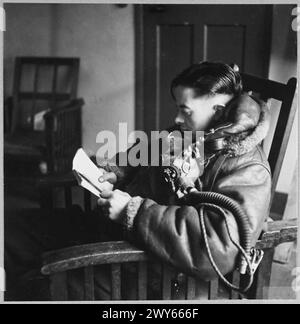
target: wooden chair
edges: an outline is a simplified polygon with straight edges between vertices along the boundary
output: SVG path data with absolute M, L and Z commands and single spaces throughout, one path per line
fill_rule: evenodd
M 41 173 L 60 173 L 70 169 L 72 158 L 77 148 L 81 146 L 81 111 L 83 104 L 83 99 L 76 99 L 79 69 L 79 58 L 30 57 L 16 57 L 12 96 L 5 101 L 5 130 L 4 145 L 5 167 L 6 171 L 12 165 L 12 170 L 8 173 L 8 177 L 17 170 L 17 166 L 21 161 L 23 169 L 25 164 L 30 165 L 34 163 L 38 167 L 43 162 L 45 170 Z M 40 114 L 39 126 L 37 122 L 38 113 Z
M 121 275 L 123 264 L 132 263 L 136 266 L 137 279 L 136 299 L 142 300 L 147 299 L 147 261 L 153 261 L 153 257 L 129 243 L 124 241 L 117 242 L 105 242 L 72 247 L 46 253 L 43 258 L 44 264 L 41 271 L 45 275 L 50 275 L 52 300 L 68 300 L 68 291 L 67 286 L 68 274 L 75 269 L 82 269 L 84 276 L 83 284 L 85 291 L 85 300 L 94 300 L 94 271 L 99 267 L 110 264 L 111 268 L 111 299 L 116 300 L 122 299 L 121 289 L 122 285 Z M 292 104 L 296 86 L 296 78 L 290 79 L 287 84 L 283 84 L 249 75 L 243 73 L 244 90 L 256 92 L 265 100 L 272 98 L 282 101 L 281 108 L 270 152 L 268 157 L 273 176 L 272 197 L 273 197 L 291 129 L 296 109 Z M 264 250 L 265 256 L 256 273 L 253 285 L 246 297 L 252 299 L 266 299 L 268 295 L 268 289 L 270 281 L 274 248 L 281 243 L 295 241 L 297 236 L 297 214 L 294 220 L 289 221 L 276 221 L 268 222 L 265 230 L 257 243 L 256 247 Z M 76 186 L 76 180 L 71 175 L 63 179 L 53 178 L 49 181 L 40 183 L 42 196 L 42 207 L 54 207 L 49 195 L 53 188 L 60 187 L 64 189 L 66 206 L 70 206 L 72 202 L 72 187 Z M 174 298 L 174 292 L 171 277 L 172 270 L 164 263 L 162 267 L 161 285 L 162 299 L 167 300 Z M 186 288 L 185 299 L 194 299 L 196 292 L 200 289 L 197 281 L 193 278 L 185 276 L 184 283 Z M 218 280 L 213 280 L 207 284 L 207 299 L 216 299 L 224 297 Z M 88 192 L 84 190 L 84 205 L 86 210 L 91 210 L 92 200 Z M 234 284 L 239 284 L 240 278 L 239 273 L 235 272 L 229 276 Z M 229 291 L 225 298 L 234 299 L 241 297 L 234 291 Z

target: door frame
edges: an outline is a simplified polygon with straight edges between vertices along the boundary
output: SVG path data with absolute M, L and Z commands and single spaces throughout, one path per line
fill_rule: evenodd
M 144 130 L 144 69 L 144 15 L 143 17 L 144 9 L 144 4 L 134 4 L 134 23 L 135 45 L 135 50 L 134 48 L 135 56 L 135 115 L 135 130 Z M 268 22 L 270 29 L 270 38 L 267 49 L 264 54 L 265 56 L 266 64 L 264 68 L 264 76 L 262 77 L 268 78 L 269 73 L 272 37 L 273 13 L 274 5 L 270 5 L 270 11 L 267 17 L 271 20 Z
M 144 128 L 144 67 L 144 29 L 143 8 L 143 4 L 134 4 L 134 16 L 135 50 L 135 130 L 143 130 Z

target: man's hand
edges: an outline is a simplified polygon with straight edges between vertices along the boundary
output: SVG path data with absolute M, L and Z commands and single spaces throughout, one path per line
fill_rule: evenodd
M 104 170 L 104 174 L 98 179 L 100 183 L 107 181 L 111 183 L 111 184 L 115 184 L 117 180 L 117 177 L 115 173 L 113 172 L 108 172 L 103 169 Z
M 104 173 L 103 174 L 98 180 L 101 183 L 103 183 L 107 181 L 107 182 L 111 184 L 111 186 L 110 187 L 108 183 L 105 187 L 106 191 L 112 191 L 115 183 L 117 182 L 117 178 L 115 173 L 111 172 L 107 172 L 106 170 L 102 169 Z
M 115 189 L 117 190 L 111 191 L 103 191 L 100 196 L 102 197 L 98 199 L 98 205 L 102 206 L 102 208 L 106 215 L 112 220 L 121 223 L 122 221 L 122 213 L 126 207 L 131 197 L 128 193 Z

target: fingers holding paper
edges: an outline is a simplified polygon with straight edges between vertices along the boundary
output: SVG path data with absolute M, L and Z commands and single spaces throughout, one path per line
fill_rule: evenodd
M 116 190 L 112 191 L 104 191 L 100 194 L 100 198 L 98 200 L 98 205 L 100 205 L 105 214 L 112 220 L 121 223 L 122 221 L 122 213 L 126 207 L 131 197 L 128 193 L 119 190 Z
M 103 191 L 100 195 L 100 197 L 97 202 L 98 205 L 103 207 L 109 204 L 109 198 L 112 197 L 113 193 L 113 191 L 108 191 L 107 190 Z
M 99 177 L 98 181 L 101 183 L 108 181 L 109 183 L 114 184 L 116 183 L 117 179 L 117 177 L 115 173 L 113 172 L 104 172 L 102 176 Z

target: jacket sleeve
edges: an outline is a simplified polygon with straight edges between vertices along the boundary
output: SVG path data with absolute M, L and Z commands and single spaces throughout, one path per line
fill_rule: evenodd
M 162 260 L 189 274 L 197 276 L 203 280 L 210 280 L 217 277 L 208 259 L 199 220 L 198 210 L 192 206 L 164 206 L 158 204 L 153 200 L 134 197 L 127 206 L 127 220 L 133 219 L 132 234 L 136 243 L 141 244 L 143 248 L 151 252 Z M 252 235 L 253 245 L 259 235 L 268 213 L 271 181 L 268 169 L 261 163 L 254 162 L 237 168 L 216 180 L 213 191 L 218 192 L 234 199 L 243 207 L 249 218 Z M 223 274 L 229 273 L 235 268 L 238 251 L 231 241 L 228 234 L 223 216 L 214 211 L 204 208 L 204 216 L 210 249 L 217 265 Z M 239 231 L 234 216 L 227 210 L 222 209 L 226 213 L 231 235 L 235 241 L 239 241 Z

